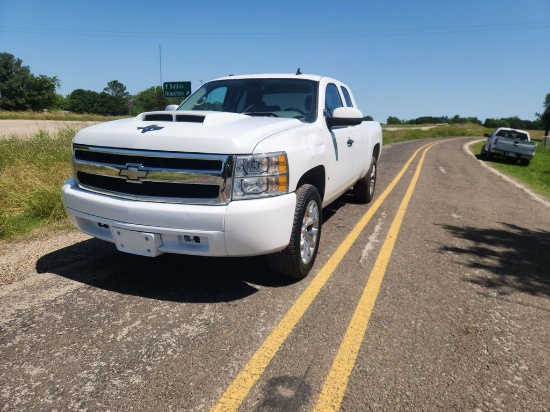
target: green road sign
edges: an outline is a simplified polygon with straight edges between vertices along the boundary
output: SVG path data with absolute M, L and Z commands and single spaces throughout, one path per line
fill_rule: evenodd
M 188 82 L 163 82 L 163 98 L 187 98 L 191 93 L 191 82 L 187 81 Z

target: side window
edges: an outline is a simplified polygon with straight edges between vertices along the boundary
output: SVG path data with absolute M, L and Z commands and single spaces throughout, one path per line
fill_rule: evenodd
M 346 103 L 347 106 L 349 107 L 353 107 L 351 96 L 347 88 L 343 87 L 341 89 L 343 93 Z
M 343 106 L 338 89 L 336 85 L 331 83 L 327 85 L 326 91 L 325 102 L 325 107 L 328 112 L 328 116 L 332 116 L 332 114 L 336 108 L 343 107 Z

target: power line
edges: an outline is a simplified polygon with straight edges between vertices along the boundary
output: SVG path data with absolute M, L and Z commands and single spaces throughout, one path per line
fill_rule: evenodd
M 255 39 L 259 40 L 288 38 L 293 39 L 345 38 L 350 37 L 402 36 L 416 35 L 452 34 L 482 32 L 509 31 L 519 31 L 545 29 L 550 29 L 550 21 L 541 21 L 539 22 L 529 22 L 480 25 L 469 25 L 422 27 L 379 29 L 356 31 L 332 31 L 290 32 L 150 32 L 93 30 L 25 27 L 0 27 L 0 32 L 52 35 L 102 37 L 119 37 L 142 38 L 154 37 L 199 39 L 208 40 L 218 40 Z

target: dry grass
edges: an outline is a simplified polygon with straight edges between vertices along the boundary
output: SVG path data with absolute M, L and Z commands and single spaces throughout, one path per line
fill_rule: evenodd
M 103 122 L 123 118 L 129 116 L 118 117 L 89 114 L 79 114 L 62 111 L 42 112 L 22 112 L 0 111 L 0 120 L 35 120 L 39 121 L 44 120 L 67 121 L 82 121 Z

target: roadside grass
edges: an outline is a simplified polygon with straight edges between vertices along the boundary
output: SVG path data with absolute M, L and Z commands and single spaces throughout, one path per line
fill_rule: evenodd
M 482 136 L 492 130 L 477 124 L 467 123 L 468 124 L 452 125 L 447 124 L 441 125 L 419 125 L 413 126 L 409 125 L 395 126 L 383 126 L 383 135 L 384 145 L 388 144 L 406 141 L 429 138 L 448 137 L 471 136 Z
M 528 186 L 537 193 L 549 199 L 550 199 L 550 148 L 542 148 L 539 143 L 535 156 L 527 167 L 505 161 L 504 159 L 494 158 L 487 162 L 492 167 L 512 177 Z M 471 146 L 471 149 L 474 154 L 479 155 L 484 142 L 479 142 Z
M 61 198 L 60 188 L 65 179 L 71 175 L 71 141 L 77 130 L 70 128 L 64 128 L 55 133 L 51 133 L 45 130 L 41 130 L 28 139 L 22 139 L 16 134 L 7 139 L 0 140 L 0 240 L 16 240 L 27 237 L 37 230 L 45 226 L 60 227 L 68 227 L 68 221 L 65 216 Z

